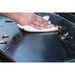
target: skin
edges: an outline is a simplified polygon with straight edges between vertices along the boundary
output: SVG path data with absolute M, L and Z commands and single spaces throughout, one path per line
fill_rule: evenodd
M 0 13 L 3 15 L 8 17 L 12 19 L 17 23 L 21 25 L 28 25 L 40 30 L 44 30 L 43 29 L 52 27 L 50 23 L 51 22 L 49 22 L 45 20 L 41 17 L 33 13 Z

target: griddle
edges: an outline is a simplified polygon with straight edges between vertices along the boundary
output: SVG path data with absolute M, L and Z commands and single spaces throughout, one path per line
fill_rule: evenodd
M 4 34 L 8 34 L 10 36 L 7 38 L 1 38 L 1 35 L 0 37 L 0 41 L 7 41 L 7 44 L 0 44 L 0 53 L 10 60 L 12 62 L 66 62 L 72 60 L 74 60 L 75 58 L 75 34 L 74 36 L 75 31 L 75 27 L 74 23 L 71 22 L 61 17 L 57 14 L 53 13 L 36 13 L 37 15 L 42 16 L 42 17 L 47 15 L 51 17 L 50 18 L 49 20 L 50 20 L 52 24 L 56 25 L 63 26 L 63 30 L 62 28 L 61 33 L 57 32 L 36 33 L 32 33 L 26 32 L 22 30 L 20 30 L 17 26 L 17 22 L 16 24 L 13 20 L 2 15 L 0 15 L 0 35 Z M 70 35 L 74 37 L 73 40 L 69 39 L 65 40 L 61 40 L 60 37 L 60 35 L 65 33 L 66 32 L 70 32 Z M 6 48 L 8 47 L 9 49 L 7 50 Z M 11 22 L 8 22 L 9 21 Z

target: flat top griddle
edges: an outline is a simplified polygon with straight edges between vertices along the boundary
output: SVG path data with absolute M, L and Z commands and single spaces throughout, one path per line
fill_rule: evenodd
M 0 14 L 0 36 L 1 34 L 8 34 L 9 36 L 8 38 L 4 38 L 4 39 L 0 37 L 0 41 L 4 40 L 2 41 L 5 41 L 6 39 L 7 43 L 8 44 L 0 44 L 0 52 L 12 61 L 19 62 L 63 62 L 68 61 L 72 59 L 75 59 L 75 54 L 73 54 L 69 51 L 68 51 L 60 40 L 58 32 L 41 33 L 32 33 L 26 32 L 22 30 L 21 30 L 17 27 L 17 23 L 15 23 L 13 20 L 1 15 Z M 65 20 L 59 16 L 55 14 L 47 13 L 35 13 L 37 14 L 43 17 L 43 16 L 48 15 L 50 16 L 50 19 L 49 19 L 52 23 L 53 24 L 63 26 L 64 29 L 62 31 L 69 29 L 75 26 L 71 23 Z M 13 21 L 13 22 L 6 22 L 4 21 Z M 7 50 L 6 48 L 8 47 L 9 49 Z

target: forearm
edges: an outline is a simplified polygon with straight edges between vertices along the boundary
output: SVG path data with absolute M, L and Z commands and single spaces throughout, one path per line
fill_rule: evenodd
M 15 21 L 18 17 L 17 13 L 0 13 L 1 14 L 10 18 L 14 20 Z

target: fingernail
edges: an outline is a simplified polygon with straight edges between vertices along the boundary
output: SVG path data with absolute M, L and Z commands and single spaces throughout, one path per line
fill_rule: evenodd
M 50 28 L 53 26 L 49 25 L 46 27 Z

